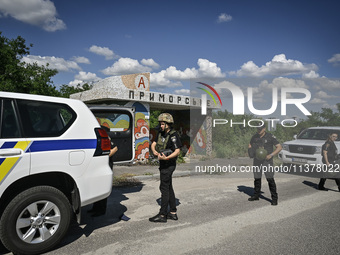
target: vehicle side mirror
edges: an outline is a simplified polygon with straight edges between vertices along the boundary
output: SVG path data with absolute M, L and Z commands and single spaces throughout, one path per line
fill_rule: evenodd
M 294 135 L 293 137 L 296 141 L 297 139 L 297 135 Z

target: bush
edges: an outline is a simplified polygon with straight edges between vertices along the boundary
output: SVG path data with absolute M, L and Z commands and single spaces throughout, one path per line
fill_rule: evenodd
M 236 124 L 231 127 L 228 123 L 225 125 L 217 125 L 213 130 L 213 153 L 216 157 L 221 158 L 229 158 L 242 157 L 247 156 L 247 151 L 248 145 L 252 136 L 256 131 L 256 129 L 247 126 L 243 128 L 243 125 Z M 213 113 L 213 118 L 230 120 L 231 118 L 235 122 L 242 122 L 245 118 L 246 122 L 254 117 L 253 115 L 238 116 L 234 116 L 234 115 L 225 110 L 224 112 L 220 111 L 216 113 Z
M 218 125 L 213 128 L 213 136 L 212 141 L 213 151 L 213 155 L 219 158 L 231 158 L 247 156 L 247 150 L 251 137 L 257 132 L 256 128 L 253 128 L 246 125 L 244 128 L 242 124 L 236 124 L 231 127 L 230 122 L 231 118 L 235 124 L 235 122 L 242 123 L 245 119 L 245 124 L 251 119 L 261 119 L 260 117 L 249 114 L 247 114 L 240 116 L 235 116 L 226 110 L 224 111 L 213 112 L 213 119 L 225 119 L 229 121 L 228 124 L 222 125 Z M 322 108 L 321 112 L 312 112 L 312 115 L 306 119 L 299 122 L 296 127 L 284 127 L 278 124 L 275 131 L 270 131 L 281 144 L 287 141 L 294 139 L 294 135 L 298 134 L 305 128 L 316 126 L 339 126 L 340 120 L 340 102 L 337 105 L 337 112 L 327 108 Z

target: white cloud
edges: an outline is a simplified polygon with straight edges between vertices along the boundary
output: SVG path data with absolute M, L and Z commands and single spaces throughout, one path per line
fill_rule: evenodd
M 318 86 L 316 87 L 320 87 L 320 89 L 326 90 L 339 91 L 340 87 L 340 80 L 336 79 L 331 79 L 324 77 L 322 77 L 318 79 L 314 79 L 316 80 L 314 81 L 318 83 Z
M 309 73 L 305 73 L 301 76 L 304 78 L 311 79 L 318 78 L 319 76 L 319 74 L 314 71 L 310 71 Z
M 337 105 L 333 105 L 335 104 L 331 105 L 327 103 L 324 103 L 322 106 L 322 108 L 328 108 L 332 109 L 337 110 Z
M 59 30 L 66 29 L 66 25 L 62 20 L 57 18 L 57 12 L 54 3 L 49 0 L 24 0 L 26 1 L 18 0 L 0 0 L 0 11 L 5 17 L 10 16 L 22 22 L 37 26 L 42 28 L 47 31 L 52 32 Z
M 69 81 L 69 86 L 77 87 L 78 85 L 82 85 L 85 83 L 81 80 L 74 80 L 70 82 Z
M 161 66 L 152 59 L 142 59 L 141 61 L 141 65 L 142 64 L 146 66 L 149 66 L 155 69 L 157 69 Z
M 212 85 L 217 92 L 222 96 L 226 98 L 230 98 L 232 97 L 229 89 L 232 88 L 238 87 L 237 85 L 232 82 L 231 82 L 227 80 L 224 80 L 214 85 Z
M 272 82 L 268 82 L 267 80 L 262 81 L 259 86 L 260 89 L 272 89 L 273 87 L 280 88 L 284 87 L 303 88 L 308 88 L 307 84 L 302 80 L 293 79 L 291 78 L 279 77 L 273 79 Z
M 104 56 L 106 60 L 109 60 L 114 58 L 115 56 L 114 52 L 108 48 L 106 47 L 102 47 L 94 45 L 92 45 L 89 49 L 89 51 L 95 54 L 99 55 Z
M 161 86 L 165 87 L 170 85 L 169 84 L 180 86 L 181 83 L 173 83 L 172 80 L 180 81 L 187 80 L 195 78 L 222 78 L 226 76 L 217 65 L 217 64 L 210 61 L 206 59 L 198 59 L 197 63 L 199 67 L 198 69 L 194 68 L 187 68 L 183 71 L 179 70 L 174 66 L 171 66 L 166 69 L 161 71 L 157 73 L 152 73 L 151 78 L 151 83 Z
M 120 58 L 119 60 L 114 63 L 111 67 L 108 67 L 101 71 L 103 74 L 108 75 L 119 75 L 137 73 L 149 72 L 153 69 L 152 68 L 148 66 L 141 65 L 138 60 L 133 59 L 129 58 Z
M 179 89 L 181 90 L 177 90 L 173 91 L 177 94 L 184 95 L 190 95 L 190 90 L 188 89 Z
M 217 64 L 206 59 L 198 59 L 198 63 L 197 63 L 199 67 L 198 74 L 199 77 L 198 78 L 202 77 L 207 78 L 223 78 L 226 76 L 223 72 L 222 74 L 221 68 L 217 67 Z
M 332 95 L 328 95 L 327 93 L 323 91 L 318 91 L 320 92 L 315 93 L 315 97 L 322 99 L 326 99 L 339 98 L 339 96 Z
M 77 57 L 76 56 L 71 59 L 78 63 L 85 64 L 90 64 L 90 60 L 88 58 L 84 57 L 79 57 L 81 56 Z
M 324 100 L 319 98 L 314 98 L 310 101 L 309 102 L 309 103 L 314 104 L 324 104 L 328 102 Z
M 76 87 L 78 84 L 82 85 L 86 83 L 91 83 L 96 82 L 102 79 L 98 77 L 97 76 L 95 73 L 81 71 L 76 75 L 75 76 L 75 80 L 74 80 L 68 83 L 70 84 L 68 85 Z
M 151 73 L 150 78 L 150 82 L 151 84 L 155 84 L 160 86 L 165 87 L 171 84 L 170 80 L 165 78 L 165 70 L 163 70 L 157 73 Z
M 182 83 L 177 81 L 178 82 L 173 82 L 165 77 L 166 70 L 163 70 L 157 73 L 151 73 L 150 76 L 150 83 L 153 85 L 151 86 L 164 88 L 167 87 L 181 87 L 182 85 Z
M 241 69 L 235 72 L 229 73 L 232 75 L 237 74 L 235 75 L 239 76 L 261 77 L 266 76 L 281 76 L 297 74 L 304 74 L 308 75 L 308 74 L 312 75 L 311 71 L 315 71 L 319 68 L 314 64 L 304 64 L 297 60 L 287 59 L 285 54 L 274 55 L 273 59 L 260 67 L 256 65 L 253 61 L 249 61 L 241 66 Z
M 62 58 L 60 58 L 52 56 L 47 56 L 41 57 L 43 56 L 27 55 L 29 56 L 24 56 L 21 61 L 22 61 L 29 64 L 37 63 L 37 65 L 42 66 L 42 65 L 47 66 L 47 64 L 49 64 L 48 68 L 51 69 L 57 69 L 58 71 L 62 71 L 81 70 L 81 69 L 78 64 L 74 61 L 68 61 Z
M 77 79 L 79 79 L 85 81 L 92 81 L 99 80 L 102 78 L 96 77 L 98 76 L 94 73 L 81 71 L 74 77 Z
M 228 22 L 232 20 L 232 16 L 225 13 L 221 13 L 218 17 L 217 23 L 218 22 L 219 23 Z
M 210 60 L 204 59 L 198 59 L 197 63 L 199 67 L 198 69 L 194 68 L 187 68 L 183 71 L 177 70 L 177 68 L 173 66 L 168 67 L 165 71 L 164 76 L 164 77 L 168 79 L 181 80 L 188 80 L 194 78 L 221 78 L 225 77 L 225 74 L 221 72 L 221 69 L 216 65 L 218 64 L 208 61 Z
M 328 59 L 328 62 L 334 64 L 335 64 L 335 65 L 340 63 L 340 54 L 334 54 L 332 58 Z
M 196 69 L 194 68 L 187 68 L 183 71 L 177 70 L 177 68 L 173 66 L 171 66 L 161 72 L 164 73 L 164 78 L 172 80 L 188 80 L 192 78 L 194 78 L 198 76 L 198 73 Z M 166 72 L 163 72 L 164 71 Z

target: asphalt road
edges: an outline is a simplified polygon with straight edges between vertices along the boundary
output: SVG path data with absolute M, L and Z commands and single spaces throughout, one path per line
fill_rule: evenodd
M 105 255 L 109 254 L 242 254 L 340 254 L 339 242 L 340 238 L 340 194 L 333 180 L 327 180 L 326 185 L 329 191 L 317 191 L 316 186 L 318 179 L 280 174 L 276 174 L 279 198 L 279 206 L 270 206 L 270 194 L 266 180 L 263 177 L 262 196 L 259 201 L 250 202 L 246 201 L 252 193 L 253 181 L 251 174 L 246 178 L 233 178 L 229 175 L 208 175 L 174 178 L 173 182 L 178 202 L 178 221 L 169 221 L 165 223 L 150 223 L 147 218 L 155 215 L 159 209 L 159 181 L 155 179 L 144 180 L 142 185 L 135 187 L 114 189 L 108 201 L 108 212 L 104 217 L 92 218 L 85 212 L 89 207 L 83 208 L 83 217 L 81 225 L 73 224 L 67 236 L 57 248 L 46 254 L 89 254 Z M 122 214 L 131 218 L 128 222 L 119 219 Z

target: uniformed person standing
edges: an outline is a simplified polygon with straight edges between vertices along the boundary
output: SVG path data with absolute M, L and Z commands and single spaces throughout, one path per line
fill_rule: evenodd
M 281 151 L 282 147 L 281 145 L 273 135 L 267 132 L 264 125 L 257 128 L 257 133 L 252 137 L 248 147 L 249 156 L 254 158 L 253 162 L 254 182 L 254 195 L 247 200 L 252 201 L 259 200 L 261 189 L 261 183 L 262 173 L 265 172 L 265 176 L 267 180 L 271 194 L 272 201 L 271 202 L 272 205 L 278 205 L 278 197 L 276 185 L 274 178 L 274 172 L 272 168 L 273 164 L 273 157 Z M 276 149 L 273 152 L 273 147 Z
M 155 216 L 148 219 L 152 222 L 167 222 L 167 219 L 178 220 L 177 214 L 175 194 L 173 189 L 172 182 L 172 175 L 175 170 L 176 166 L 176 162 L 177 158 L 180 153 L 180 148 L 182 145 L 178 133 L 174 130 L 172 126 L 174 122 L 172 115 L 168 113 L 163 113 L 159 115 L 158 119 L 160 127 L 160 130 L 155 140 L 151 145 L 151 149 L 154 155 L 158 157 L 159 162 L 160 180 L 161 202 L 161 207 L 159 213 Z M 170 205 L 170 211 L 168 214 L 168 205 Z
M 331 133 L 328 138 L 327 140 L 322 147 L 322 162 L 328 166 L 326 167 L 330 167 L 332 165 L 334 166 L 337 155 L 337 148 L 334 142 L 337 140 L 338 136 L 338 134 L 336 133 Z M 326 190 L 324 186 L 325 182 L 326 182 L 326 178 L 321 178 L 318 186 L 319 190 Z M 338 187 L 339 192 L 340 190 L 340 179 L 338 178 L 334 178 L 335 181 Z

